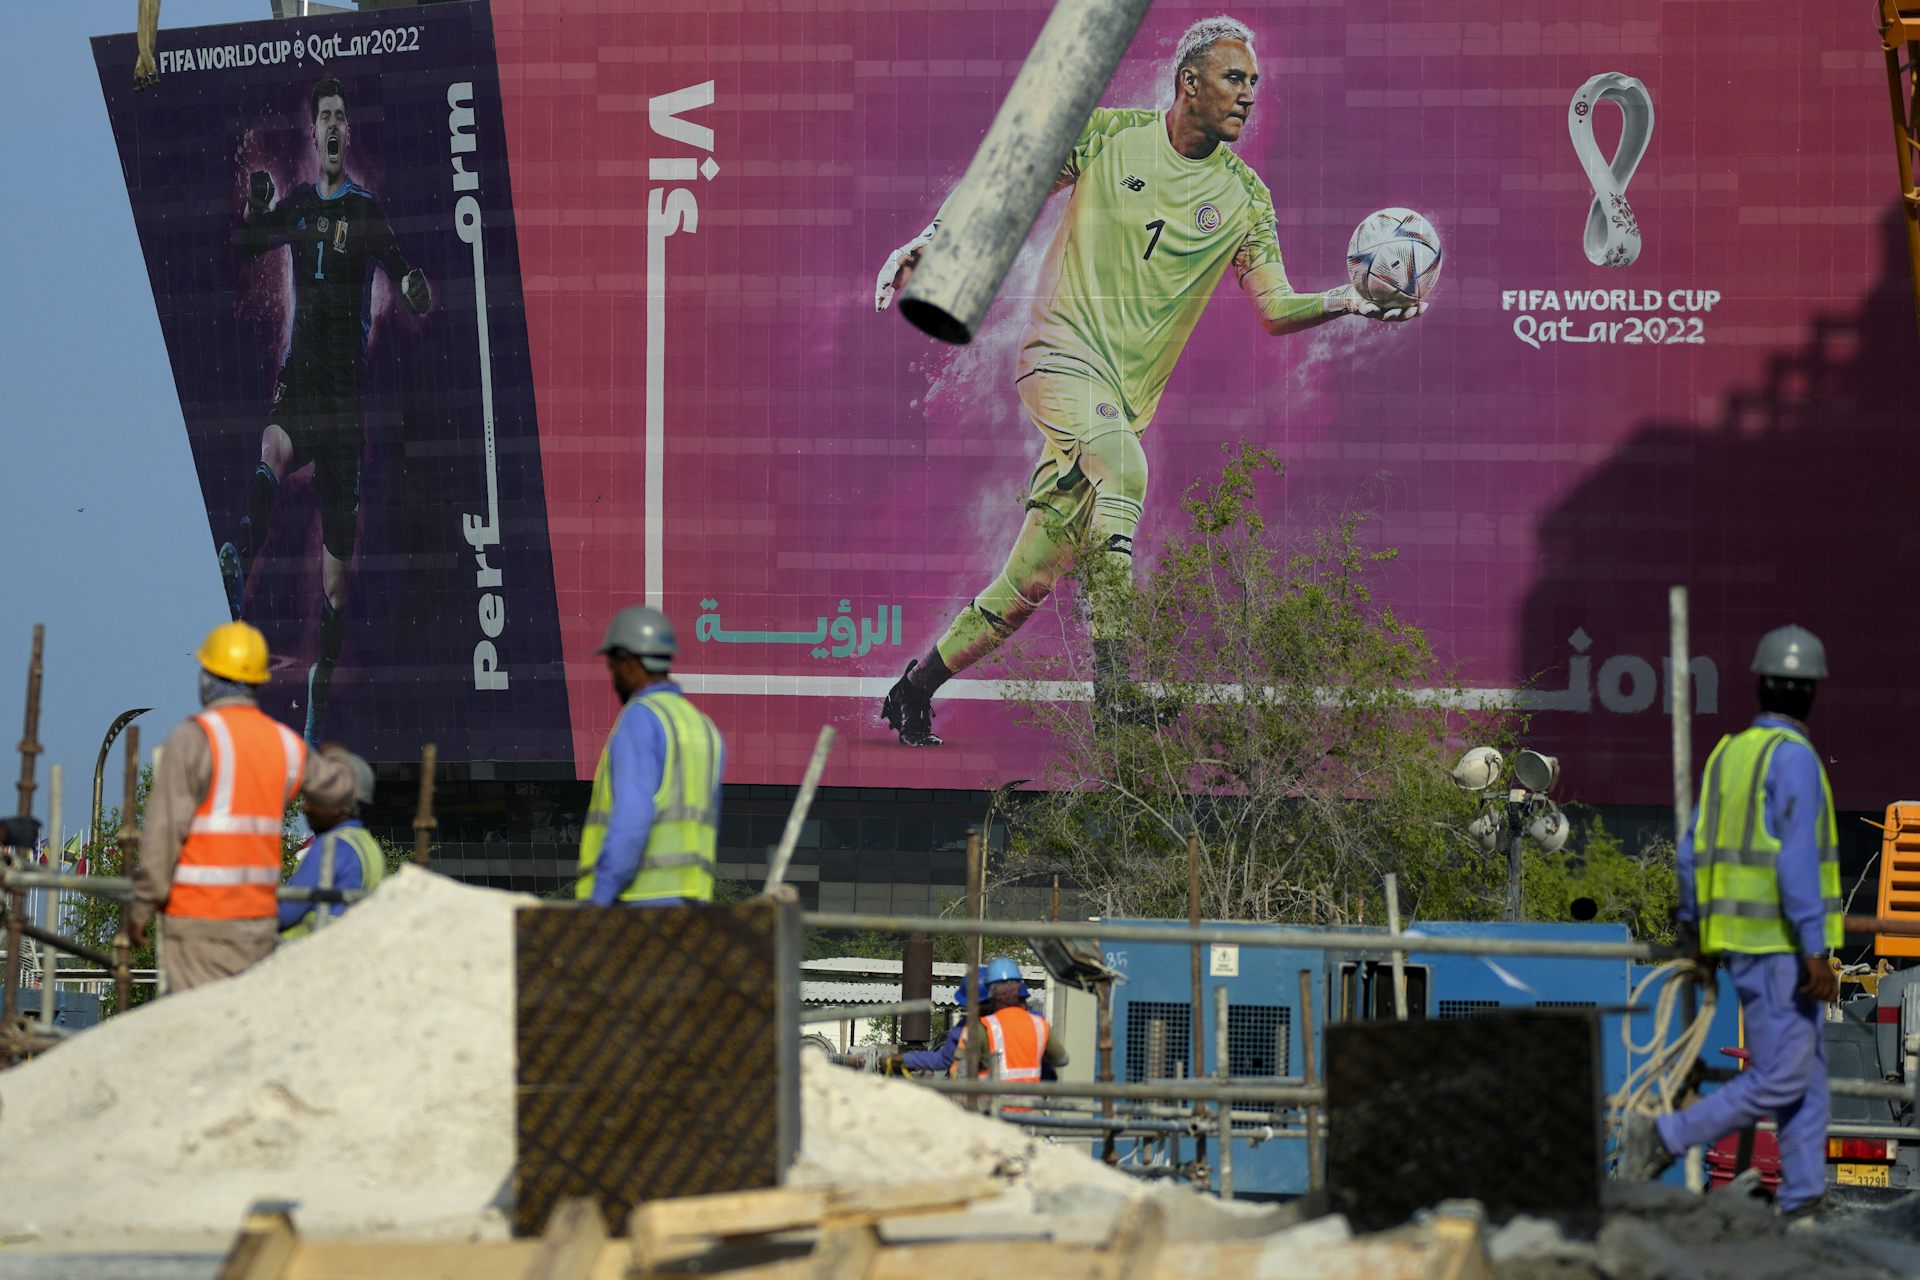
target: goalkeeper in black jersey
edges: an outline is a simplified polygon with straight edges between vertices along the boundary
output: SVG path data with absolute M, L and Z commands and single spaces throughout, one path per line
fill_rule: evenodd
M 240 253 L 254 258 L 284 246 L 289 250 L 294 306 L 292 330 L 261 441 L 260 461 L 251 481 L 239 540 L 220 546 L 219 561 L 233 619 L 243 616 L 247 581 L 255 557 L 266 536 L 281 480 L 289 473 L 311 465 L 321 522 L 323 587 L 318 658 L 308 673 L 306 736 L 310 744 L 321 741 L 332 673 L 344 635 L 343 609 L 356 538 L 363 431 L 361 414 L 373 268 L 376 264 L 395 282 L 413 314 L 425 313 L 431 300 L 424 273 L 407 267 L 377 197 L 346 174 L 343 161 L 349 135 L 345 90 L 331 77 L 316 84 L 310 100 L 310 127 L 321 178 L 298 186 L 275 202 L 272 178 L 264 172 L 251 173 L 245 220 L 235 236 Z

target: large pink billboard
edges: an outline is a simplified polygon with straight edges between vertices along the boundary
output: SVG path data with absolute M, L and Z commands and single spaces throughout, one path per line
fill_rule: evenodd
M 1475 689 L 1534 688 L 1532 741 L 1561 754 L 1576 798 L 1631 803 L 1665 799 L 1667 586 L 1691 587 L 1699 740 L 1740 725 L 1752 707 L 1746 665 L 1761 633 L 1791 619 L 1826 635 L 1836 671 L 1814 721 L 1844 805 L 1871 807 L 1911 788 L 1916 541 L 1903 492 L 1915 461 L 1914 328 L 1881 53 L 1865 7 L 1770 3 L 1725 7 L 1640 1 L 1402 3 L 1241 5 L 1263 76 L 1235 153 L 1271 190 L 1278 243 L 1296 290 L 1341 284 L 1349 232 L 1371 210 L 1406 205 L 1428 216 L 1444 241 L 1445 275 L 1428 314 L 1398 326 L 1354 318 L 1271 338 L 1228 271 L 1180 358 L 1142 445 L 1151 473 L 1135 558 L 1145 568 L 1183 490 L 1243 436 L 1282 452 L 1286 513 L 1373 494 L 1378 541 L 1401 549 L 1384 593 Z M 1020 343 L 1048 244 L 1073 193 L 1055 195 L 973 345 L 944 348 L 872 304 L 876 270 L 927 223 L 962 173 L 1046 15 L 1045 5 L 826 3 L 797 8 L 495 4 L 576 760 L 588 770 L 615 709 L 591 650 L 610 607 L 644 597 L 680 621 L 686 683 L 727 730 L 733 780 L 793 781 L 822 722 L 840 727 L 830 784 L 976 788 L 1036 774 L 1047 744 L 1022 734 L 993 682 L 1059 628 L 1030 624 L 992 661 L 947 683 L 934 704 L 940 748 L 904 748 L 877 716 L 882 695 L 1002 565 L 1043 443 L 1015 389 Z M 1150 12 L 1102 104 L 1153 109 L 1172 99 L 1174 42 L 1205 11 L 1160 5 Z M 1620 184 L 1621 92 L 1631 80 L 1645 99 L 1640 161 Z M 1192 214 L 1171 189 L 1142 199 L 1169 220 Z M 1605 198 L 1606 214 L 1589 257 L 1588 214 Z
M 1422 628 L 1475 700 L 1531 706 L 1529 743 L 1563 757 L 1569 799 L 1654 804 L 1667 798 L 1667 587 L 1691 588 L 1697 752 L 1751 712 L 1747 662 L 1761 633 L 1793 620 L 1825 637 L 1835 672 L 1812 722 L 1844 807 L 1874 808 L 1913 789 L 1914 629 L 1915 322 L 1881 49 L 1866 6 L 1768 0 L 1736 6 L 1615 0 L 1242 4 L 1259 79 L 1204 163 L 1176 146 L 1175 45 L 1210 9 L 1152 8 L 976 340 L 945 347 L 875 305 L 876 274 L 931 221 L 968 164 L 1049 11 L 1043 3 L 827 0 L 800 5 L 498 0 L 437 10 L 417 51 L 386 39 L 393 20 L 369 15 L 263 26 L 308 57 L 278 68 L 220 69 L 218 29 L 187 34 L 153 104 L 222 148 L 193 201 L 224 264 L 232 226 L 252 225 L 250 167 L 279 173 L 263 210 L 312 177 L 318 76 L 340 76 L 359 132 L 349 177 L 377 186 L 433 287 L 430 310 L 412 317 L 376 271 L 368 379 L 420 390 L 401 431 L 369 417 L 359 574 L 422 566 L 404 618 L 352 613 L 334 698 L 339 723 L 411 755 L 418 688 L 462 700 L 462 758 L 594 762 L 617 707 L 595 648 L 609 613 L 628 602 L 658 603 L 679 624 L 681 679 L 727 733 L 730 782 L 796 782 L 822 723 L 839 728 L 828 785 L 974 789 L 1041 775 L 1049 744 L 1018 725 L 1002 683 L 1059 651 L 1063 603 L 1001 576 L 1041 482 L 1107 478 L 1091 498 L 1149 573 L 1188 488 L 1241 439 L 1278 450 L 1289 470 L 1271 495 L 1282 527 L 1309 528 L 1330 505 L 1373 507 L 1368 537 L 1401 553 L 1381 571 L 1381 601 Z M 1416 209 L 1438 232 L 1445 270 L 1424 314 L 1395 323 L 1351 315 L 1274 336 L 1247 294 L 1280 271 L 1302 296 L 1345 284 L 1349 235 L 1376 209 Z M 275 537 L 235 608 L 279 608 L 273 557 L 289 565 L 286 632 L 325 651 L 337 543 L 276 512 Z M 908 747 L 880 717 L 882 697 L 962 617 L 989 629 L 1032 607 L 1015 637 L 941 687 L 932 704 L 939 746 Z M 240 523 L 268 400 L 249 372 L 207 461 L 216 544 Z M 1120 372 L 1048 401 L 1031 378 L 1050 323 L 1077 306 L 1098 314 L 1077 332 Z M 172 206 L 158 138 L 115 93 L 128 47 L 102 52 L 136 208 Z M 270 360 L 259 324 L 207 355 L 207 380 Z M 463 196 L 486 209 L 487 293 L 475 295 L 473 246 Z M 427 474 L 446 456 L 446 483 L 380 495 L 385 476 Z M 232 150 L 247 128 L 286 143 L 270 164 Z M 456 517 L 497 500 L 480 541 Z M 501 339 L 472 356 L 481 304 Z M 1085 276 L 1083 258 L 1127 265 L 1120 277 Z M 207 95 L 231 79 L 244 111 Z M 216 288 L 207 315 L 239 314 Z M 403 493 L 445 494 L 445 513 Z

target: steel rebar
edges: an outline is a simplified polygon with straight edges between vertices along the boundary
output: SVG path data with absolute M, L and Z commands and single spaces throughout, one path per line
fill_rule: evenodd
M 1317 1087 L 1314 1040 L 1315 1024 L 1312 991 L 1311 971 L 1303 968 L 1298 971 L 1301 1016 L 1302 1076 L 1304 1084 L 1309 1087 Z M 1309 1105 L 1306 1112 L 1306 1135 L 1309 1191 L 1319 1191 L 1323 1184 L 1322 1154 L 1319 1127 L 1321 1108 Z
M 1321 1087 L 1308 1088 L 1300 1085 L 1230 1083 L 1223 1085 L 1214 1081 L 1188 1080 L 1156 1083 L 1061 1081 L 1022 1081 L 999 1084 L 986 1080 L 944 1077 L 933 1077 L 918 1083 L 939 1092 L 979 1096 L 996 1092 L 1025 1094 L 1042 1098 L 1059 1097 L 1127 1100 L 1218 1101 L 1257 1103 L 1290 1103 L 1300 1106 L 1325 1103 L 1325 1090 Z
M 117 837 L 122 872 L 129 882 L 128 900 L 122 911 L 119 930 L 114 939 L 116 1016 L 128 1012 L 131 1002 L 131 886 L 138 867 L 138 829 L 135 824 L 138 779 L 139 727 L 129 725 L 126 731 L 126 746 L 122 818 Z M 156 969 L 159 948 L 156 944 Z
M 416 866 L 425 867 L 429 864 L 432 833 L 438 827 L 433 808 L 435 777 L 437 766 L 437 743 L 423 743 L 416 812 L 412 824 L 414 832 L 414 848 L 412 860 Z
M 986 1037 L 980 1024 L 981 976 L 983 934 L 974 934 L 967 948 L 967 967 L 963 981 L 966 997 L 966 1026 L 961 1045 L 962 1074 L 969 1082 L 974 1080 Z M 974 925 L 983 924 L 982 881 L 982 841 L 979 827 L 970 827 L 967 832 L 966 855 L 967 863 L 966 904 L 968 923 Z
M 783 883 L 788 865 L 833 744 L 836 731 L 831 725 L 822 725 L 800 787 L 796 796 L 779 842 L 772 852 L 770 869 L 763 892 L 770 894 Z

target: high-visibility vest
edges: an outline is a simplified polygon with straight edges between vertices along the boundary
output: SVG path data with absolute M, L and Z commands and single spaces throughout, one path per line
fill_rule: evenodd
M 193 815 L 174 873 L 165 911 L 168 915 L 209 919 L 255 919 L 277 915 L 276 887 L 281 879 L 283 812 L 300 789 L 306 761 L 306 743 L 297 735 L 250 704 L 211 707 L 195 717 L 210 742 L 212 765 L 208 791 Z
M 621 901 L 673 898 L 712 901 L 717 843 L 717 817 L 713 798 L 720 753 L 720 735 L 710 719 L 677 692 L 659 691 L 631 698 L 620 715 L 655 715 L 662 727 L 666 748 L 661 781 L 653 796 L 653 819 L 639 872 L 620 896 Z M 594 870 L 603 846 L 614 803 L 609 739 L 598 762 L 582 836 L 576 896 L 583 900 L 591 897 Z
M 1723 737 L 1708 760 L 1694 832 L 1695 888 L 1701 951 L 1756 954 L 1798 951 L 1800 944 L 1792 924 L 1783 916 L 1777 872 L 1781 841 L 1767 830 L 1765 780 L 1773 756 L 1783 743 L 1793 741 L 1813 750 L 1805 736 L 1786 728 L 1755 725 L 1738 734 Z M 1825 913 L 1824 942 L 1829 951 L 1842 946 L 1844 935 L 1833 799 L 1816 751 L 1824 803 L 1816 819 L 1820 888 Z
M 988 1037 L 988 1053 L 1000 1056 L 1001 1078 L 1006 1081 L 1033 1081 L 1041 1078 L 1041 1065 L 1049 1033 L 1047 1019 L 1023 1007 L 1011 1006 L 982 1016 L 982 1025 Z M 982 1080 L 990 1077 L 990 1065 L 983 1062 L 977 1074 Z M 960 1064 L 957 1059 L 949 1074 L 958 1076 Z
M 335 828 L 317 837 L 306 856 L 320 859 L 318 887 L 333 888 L 337 882 L 336 866 L 343 853 L 341 846 L 345 846 L 345 856 L 357 856 L 361 874 L 361 888 L 369 892 L 380 884 L 384 876 L 384 855 L 373 835 L 362 826 Z M 312 933 L 317 916 L 333 911 L 333 904 L 313 903 L 297 924 L 281 931 L 281 939 L 292 939 Z

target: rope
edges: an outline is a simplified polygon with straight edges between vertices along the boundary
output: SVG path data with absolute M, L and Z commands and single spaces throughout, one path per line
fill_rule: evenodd
M 1632 989 L 1628 1001 L 1630 1008 L 1639 1008 L 1646 990 L 1657 983 L 1661 988 L 1654 1002 L 1651 1034 L 1643 1044 L 1633 1039 L 1631 1012 L 1622 1019 L 1622 1039 L 1631 1060 L 1645 1054 L 1645 1061 L 1631 1070 L 1610 1103 L 1607 1132 L 1619 1150 L 1626 1116 L 1632 1112 L 1656 1115 L 1673 1112 L 1709 1036 L 1717 999 L 1717 982 L 1702 979 L 1692 961 L 1678 958 L 1657 967 Z M 1677 1036 L 1672 1033 L 1681 994 L 1690 984 L 1701 991 L 1697 1015 Z

